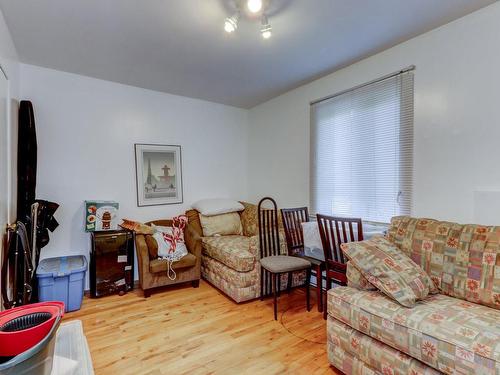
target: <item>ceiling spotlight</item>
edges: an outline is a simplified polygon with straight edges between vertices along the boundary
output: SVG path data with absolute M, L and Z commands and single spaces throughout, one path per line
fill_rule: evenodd
M 227 33 L 231 33 L 233 32 L 237 29 L 238 25 L 239 17 L 239 13 L 237 13 L 232 16 L 225 19 L 224 28 L 224 29 Z
M 261 24 L 261 34 L 264 39 L 269 39 L 272 35 L 272 28 L 270 24 L 269 23 L 267 16 L 263 15 L 262 17 Z
M 247 7 L 250 12 L 254 13 L 258 13 L 262 8 L 262 0 L 248 0 L 247 3 Z

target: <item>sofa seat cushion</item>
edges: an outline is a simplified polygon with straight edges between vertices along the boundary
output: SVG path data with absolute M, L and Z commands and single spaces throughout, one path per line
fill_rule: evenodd
M 246 272 L 250 271 L 254 268 L 255 258 L 249 251 L 250 240 L 249 237 L 234 235 L 227 236 L 205 237 L 202 238 L 204 253 L 233 269 L 240 272 Z
M 207 255 L 202 255 L 202 264 L 206 269 L 215 274 L 220 276 L 223 279 L 228 282 L 232 285 L 238 288 L 244 288 L 256 285 L 260 286 L 259 281 L 259 273 L 258 267 L 254 267 L 254 269 L 248 272 L 240 272 L 233 269 L 214 259 Z
M 177 261 L 172 264 L 173 270 L 185 268 L 192 267 L 196 264 L 196 256 L 190 253 L 186 255 L 178 261 Z M 161 259 L 150 260 L 150 264 L 149 268 L 151 273 L 166 272 L 168 265 L 167 260 Z
M 434 368 L 446 373 L 475 374 L 500 374 L 500 311 L 484 306 L 475 304 L 452 297 L 438 294 L 419 302 L 411 309 L 402 306 L 378 291 L 362 291 L 347 287 L 338 287 L 328 291 L 328 312 L 330 316 L 429 365 Z
M 331 317 L 328 317 L 327 325 L 328 357 L 331 364 L 332 364 L 344 373 L 351 373 L 362 374 L 363 372 L 352 370 L 360 367 L 367 366 L 373 371 L 380 374 L 401 375 L 416 374 L 437 375 L 441 373 L 438 370 L 434 369 L 412 357 L 397 350 L 369 336 L 364 334 L 341 322 Z

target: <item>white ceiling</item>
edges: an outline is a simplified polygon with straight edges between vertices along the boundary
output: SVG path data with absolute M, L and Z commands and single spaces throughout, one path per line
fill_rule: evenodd
M 245 108 L 249 108 L 300 85 L 490 4 L 496 0 L 272 0 L 269 18 L 273 28 L 273 38 L 264 41 L 259 34 L 259 22 L 241 21 L 236 33 L 229 35 L 223 31 L 223 20 L 234 10 L 232 0 L 0 0 L 0 8 L 3 12 L 22 62 L 85 75 L 145 88 L 212 101 Z

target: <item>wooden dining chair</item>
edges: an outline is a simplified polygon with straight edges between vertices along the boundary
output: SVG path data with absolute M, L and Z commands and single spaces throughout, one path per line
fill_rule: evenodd
M 335 217 L 317 214 L 317 221 L 325 258 L 326 278 L 326 291 L 331 288 L 332 282 L 342 286 L 347 286 L 346 267 L 347 261 L 343 254 L 340 245 L 344 243 L 363 240 L 362 220 L 359 218 L 353 218 Z M 327 316 L 327 292 L 325 294 L 323 314 L 325 320 Z
M 280 288 L 278 281 L 283 273 L 290 274 L 297 271 L 306 271 L 306 295 L 307 311 L 310 311 L 310 294 L 309 290 L 311 270 L 311 263 L 307 260 L 302 258 L 280 254 L 280 246 L 277 203 L 271 198 L 267 197 L 261 200 L 258 205 L 258 216 L 259 236 L 260 254 L 261 276 L 261 301 L 269 292 L 269 283 L 272 287 L 274 310 L 274 319 L 277 320 L 277 296 Z M 271 209 L 263 207 L 266 203 L 270 203 L 272 207 Z
M 322 272 L 324 268 L 324 262 L 320 259 L 319 259 L 305 255 L 303 230 L 302 225 L 303 222 L 309 222 L 309 215 L 307 207 L 295 208 L 281 209 L 282 218 L 288 250 L 288 255 L 301 257 L 310 261 L 312 266 L 312 271 L 316 278 L 317 282 L 316 292 L 317 294 L 317 308 L 319 312 L 322 312 L 323 307 L 322 286 Z M 288 285 L 290 288 L 291 282 L 291 275 L 289 275 Z

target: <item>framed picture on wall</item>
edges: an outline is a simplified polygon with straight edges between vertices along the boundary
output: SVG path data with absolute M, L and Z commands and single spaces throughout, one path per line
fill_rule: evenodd
M 137 206 L 144 206 L 161 205 L 172 204 L 178 204 L 183 202 L 182 172 L 181 153 L 181 146 L 176 145 L 136 144 L 135 145 L 136 176 L 137 194 Z

